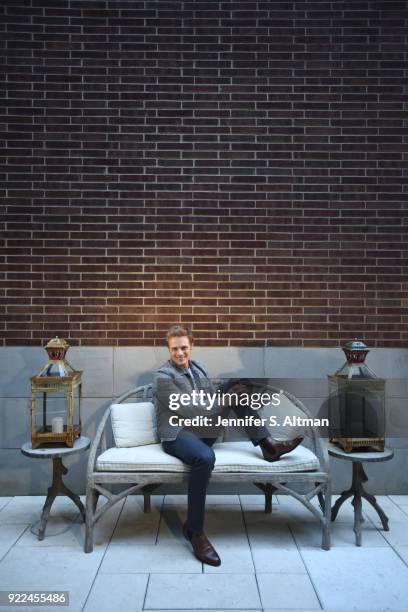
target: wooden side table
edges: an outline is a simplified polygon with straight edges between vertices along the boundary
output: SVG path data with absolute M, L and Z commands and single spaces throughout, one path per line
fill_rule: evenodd
M 72 492 L 63 482 L 62 475 L 67 474 L 68 470 L 62 463 L 62 458 L 77 453 L 84 452 L 90 447 L 90 439 L 86 437 L 82 436 L 75 440 L 73 448 L 55 446 L 41 447 L 33 449 L 30 441 L 22 445 L 21 452 L 31 458 L 37 458 L 48 459 L 52 458 L 53 462 L 53 478 L 51 486 L 49 487 L 45 503 L 42 511 L 38 536 L 38 540 L 43 540 L 47 523 L 52 505 L 56 496 L 60 494 L 68 496 L 76 505 L 80 511 L 84 523 L 86 518 L 85 508 L 78 495 Z
M 389 531 L 388 518 L 382 509 L 378 504 L 374 496 L 368 493 L 364 488 L 363 483 L 367 482 L 368 478 L 363 467 L 363 462 L 380 462 L 389 460 L 393 458 L 394 454 L 393 450 L 386 449 L 382 452 L 354 452 L 348 453 L 338 447 L 333 445 L 328 448 L 328 454 L 337 459 L 347 460 L 352 462 L 352 481 L 351 488 L 342 492 L 340 496 L 336 501 L 331 510 L 331 520 L 334 521 L 342 504 L 350 497 L 353 496 L 352 504 L 354 508 L 354 528 L 356 543 L 357 546 L 361 546 L 361 526 L 364 521 L 362 514 L 362 498 L 368 501 L 376 511 L 380 518 L 384 531 Z

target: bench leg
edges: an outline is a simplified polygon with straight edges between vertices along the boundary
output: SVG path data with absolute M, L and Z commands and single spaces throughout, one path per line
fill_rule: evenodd
M 145 514 L 151 512 L 151 495 L 150 491 L 143 491 L 144 501 L 144 508 L 143 510 Z
M 272 484 L 268 483 L 264 484 L 265 483 L 254 483 L 255 485 L 256 486 L 264 492 L 265 500 L 265 507 L 264 512 L 269 514 L 272 513 L 272 496 L 274 492 L 277 489 Z
M 92 487 L 87 486 L 86 499 L 85 541 L 85 545 L 84 549 L 87 554 L 93 551 L 94 529 L 94 517 L 97 503 L 99 495 Z
M 272 485 L 268 484 L 267 484 L 265 488 L 265 507 L 264 512 L 269 514 L 272 513 L 272 496 L 274 489 Z
M 331 516 L 331 480 L 326 485 L 324 495 L 324 518 L 322 538 L 322 549 L 326 550 L 330 550 L 330 544 L 331 546 L 330 538 Z
M 150 513 L 151 511 L 151 493 L 160 485 L 156 484 L 152 484 L 142 487 L 142 490 L 144 498 L 144 513 Z

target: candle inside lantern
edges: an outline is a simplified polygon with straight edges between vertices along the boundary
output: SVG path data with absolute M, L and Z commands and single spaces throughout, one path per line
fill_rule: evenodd
M 54 417 L 52 420 L 52 433 L 63 433 L 63 417 Z

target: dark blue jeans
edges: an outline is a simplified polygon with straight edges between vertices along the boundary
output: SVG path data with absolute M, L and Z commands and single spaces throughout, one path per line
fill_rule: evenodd
M 200 438 L 185 428 L 178 433 L 177 438 L 173 441 L 163 441 L 162 445 L 165 452 L 178 458 L 191 467 L 188 484 L 188 502 L 187 525 L 190 530 L 199 533 L 203 533 L 206 493 L 208 484 L 215 462 L 215 454 L 211 447 L 217 438 Z
M 184 427 L 178 434 L 176 439 L 172 441 L 163 441 L 162 445 L 165 452 L 178 458 L 191 467 L 188 484 L 188 500 L 187 525 L 190 530 L 199 533 L 203 533 L 205 508 L 206 493 L 210 477 L 215 464 L 215 454 L 211 447 L 217 438 L 201 438 Z M 269 434 L 268 430 L 264 427 L 247 427 L 247 433 L 255 446 L 264 438 Z M 244 414 L 248 409 L 240 410 L 232 409 Z

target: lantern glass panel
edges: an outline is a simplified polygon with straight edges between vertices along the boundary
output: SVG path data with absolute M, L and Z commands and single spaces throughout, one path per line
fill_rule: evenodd
M 35 396 L 35 428 L 37 432 L 43 433 L 52 431 L 53 420 L 57 417 L 62 418 L 63 428 L 62 432 L 66 430 L 67 420 L 67 396 L 62 392 L 52 392 L 45 393 L 40 391 L 36 391 Z M 54 429 L 57 427 L 54 421 Z
M 380 379 L 370 379 L 368 383 L 361 380 L 336 379 L 330 377 L 330 422 L 331 436 L 351 438 L 374 438 L 383 437 L 385 432 L 384 395 L 384 382 Z

